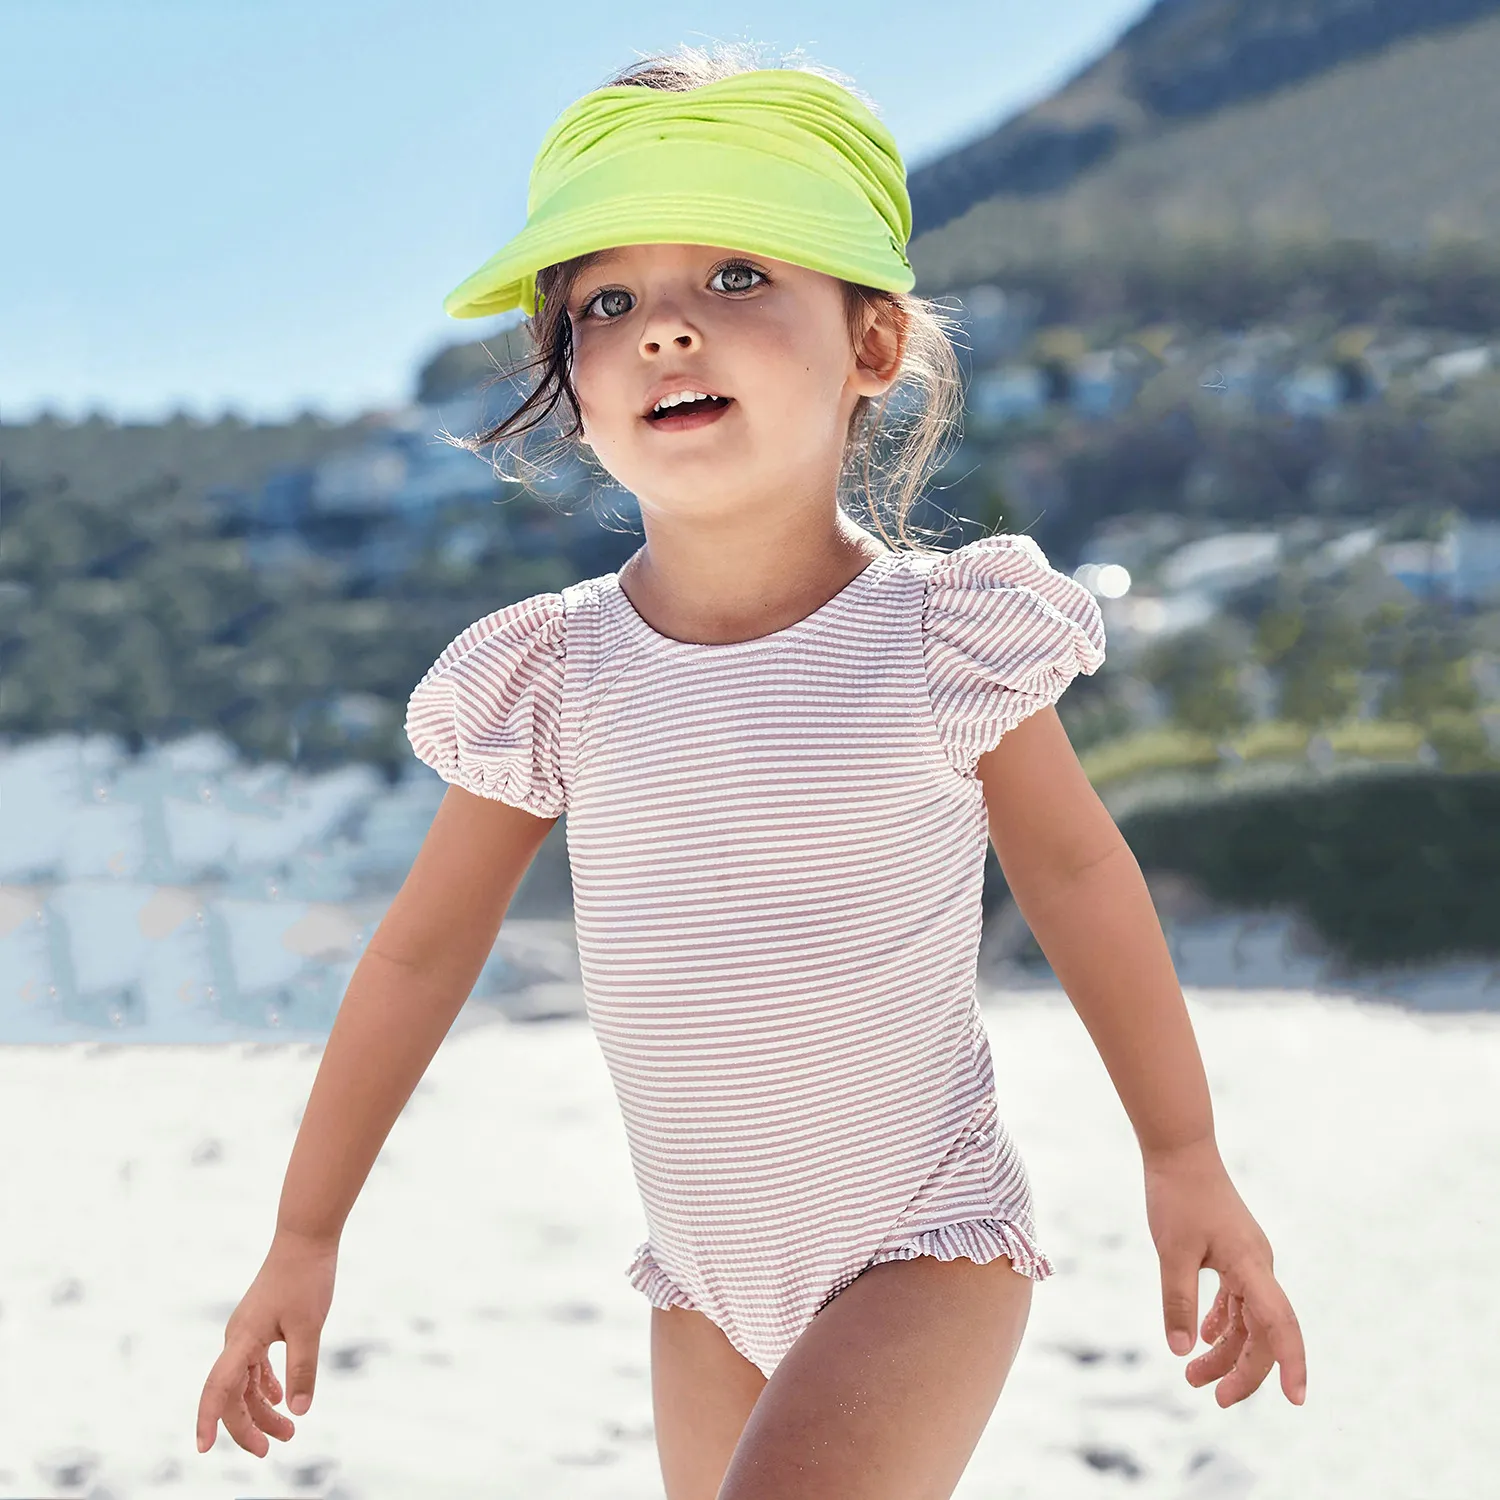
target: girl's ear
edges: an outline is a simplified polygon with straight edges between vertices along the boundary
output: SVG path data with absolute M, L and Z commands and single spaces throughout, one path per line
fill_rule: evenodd
M 893 305 L 882 301 L 873 308 L 867 322 L 857 357 L 859 368 L 879 382 L 879 389 L 867 394 L 879 395 L 895 381 L 899 373 L 907 342 L 908 332 L 905 319 Z

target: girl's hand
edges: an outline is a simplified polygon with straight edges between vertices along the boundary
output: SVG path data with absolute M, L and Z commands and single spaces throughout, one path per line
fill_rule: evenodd
M 1306 1380 L 1305 1348 L 1296 1315 L 1274 1276 L 1272 1247 L 1232 1184 L 1212 1141 L 1191 1147 L 1143 1155 L 1148 1223 L 1161 1262 L 1161 1281 L 1167 1340 L 1174 1353 L 1187 1354 L 1194 1345 L 1199 1270 L 1206 1266 L 1219 1273 L 1220 1287 L 1200 1332 L 1214 1347 L 1187 1365 L 1186 1378 L 1195 1387 L 1220 1379 L 1215 1398 L 1221 1407 L 1229 1407 L 1257 1390 L 1275 1362 L 1280 1364 L 1282 1391 L 1295 1405 L 1304 1403 Z
M 295 1424 L 274 1409 L 284 1393 L 267 1357 L 270 1342 L 285 1342 L 289 1407 L 299 1414 L 306 1411 L 313 1395 L 320 1337 L 333 1295 L 338 1247 L 335 1242 L 307 1241 L 278 1233 L 257 1276 L 227 1322 L 223 1351 L 210 1371 L 201 1396 L 196 1425 L 199 1452 L 212 1448 L 220 1419 L 240 1448 L 264 1459 L 270 1448 L 264 1433 L 286 1442 L 295 1434 Z

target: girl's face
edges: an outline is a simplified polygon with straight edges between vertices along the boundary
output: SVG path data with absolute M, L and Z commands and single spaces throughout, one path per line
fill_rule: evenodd
M 645 244 L 599 252 L 575 277 L 566 304 L 573 337 L 573 383 L 579 399 L 585 439 L 607 471 L 646 506 L 672 516 L 729 516 L 752 504 L 798 504 L 835 495 L 849 420 L 859 395 L 880 395 L 900 371 L 898 341 L 883 325 L 865 338 L 860 359 L 851 345 L 841 285 L 835 277 L 766 256 L 690 244 Z M 696 391 L 729 398 L 727 406 L 710 422 L 659 425 L 649 414 L 658 398 L 676 391 Z

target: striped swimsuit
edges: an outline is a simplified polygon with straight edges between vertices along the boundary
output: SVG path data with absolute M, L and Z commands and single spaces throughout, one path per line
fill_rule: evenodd
M 415 754 L 451 784 L 565 822 L 585 1004 L 618 1098 L 649 1233 L 625 1273 L 654 1306 L 699 1309 L 768 1377 L 811 1318 L 869 1265 L 919 1256 L 1010 1259 L 1014 1270 L 1039 1280 L 1053 1269 L 1036 1244 L 1027 1171 L 998 1113 L 989 1045 L 977 1002 L 977 957 L 988 821 L 975 761 L 1009 729 L 1103 662 L 1104 630 L 1093 595 L 1049 564 L 1030 538 L 1001 534 L 943 553 L 885 552 L 820 609 L 776 633 L 727 645 L 677 642 L 646 624 L 611 573 L 521 600 L 474 622 L 446 648 L 410 695 L 405 728 Z

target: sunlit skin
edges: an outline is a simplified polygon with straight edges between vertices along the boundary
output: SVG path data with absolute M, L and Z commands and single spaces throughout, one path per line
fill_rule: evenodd
M 842 289 L 836 278 L 788 262 L 717 246 L 648 243 L 604 251 L 576 276 L 566 302 L 573 335 L 573 380 L 581 408 L 583 437 L 607 471 L 639 501 L 647 543 L 620 575 L 631 601 L 663 633 L 696 640 L 742 639 L 775 630 L 807 614 L 848 582 L 885 544 L 839 511 L 836 492 L 848 424 L 858 397 L 882 395 L 899 375 L 902 340 L 894 326 L 869 320 L 857 350 L 845 320 Z M 698 390 L 733 398 L 718 421 L 687 431 L 656 430 L 643 414 L 667 378 L 674 389 Z
M 779 631 L 820 607 L 888 548 L 842 513 L 837 498 L 850 418 L 860 397 L 881 397 L 900 375 L 907 318 L 900 305 L 870 313 L 851 331 L 839 281 L 820 272 L 722 247 L 668 244 L 627 246 L 593 258 L 565 291 L 584 441 L 639 502 L 647 539 L 617 575 L 628 601 L 651 627 L 678 640 L 725 644 Z M 1254 1393 L 1277 1363 L 1288 1400 L 1305 1400 L 1305 1352 L 1295 1313 L 1273 1274 L 1271 1245 L 1232 1185 L 1215 1142 L 1207 1081 L 1167 946 L 1139 866 L 1075 756 L 1054 705 L 1047 704 L 1004 733 L 976 762 L 990 834 L 1008 889 L 1095 1043 L 1141 1142 L 1148 1226 L 1159 1255 L 1166 1335 L 1180 1354 L 1192 1349 L 1202 1268 L 1218 1271 L 1220 1290 L 1200 1329 L 1212 1346 L 1186 1374 L 1227 1407 Z M 669 1500 L 822 1500 L 833 1495 L 888 1500 L 951 1496 L 998 1400 L 1026 1327 L 1033 1287 L 1009 1259 L 919 1255 L 868 1266 L 812 1317 L 768 1380 L 698 1308 L 651 1308 L 652 1423 Z M 240 1449 L 262 1458 L 297 1430 L 276 1408 L 286 1393 L 266 1357 L 270 1342 L 285 1342 L 292 1410 L 301 1416 L 311 1398 L 343 1220 L 383 1136 L 456 1014 L 516 887 L 555 821 L 455 785 L 443 800 L 424 848 L 369 948 L 337 1020 L 298 1139 L 271 1253 L 230 1320 L 197 1408 L 198 1450 L 208 1451 L 221 1420 Z M 732 397 L 717 420 L 676 431 L 647 421 L 653 399 L 677 389 Z M 943 752 L 933 731 L 925 751 L 933 779 Z M 916 635 L 916 601 L 898 596 Z
M 567 299 L 584 436 L 608 471 L 639 499 L 647 541 L 619 573 L 629 601 L 662 634 L 701 643 L 749 639 L 799 620 L 855 577 L 884 544 L 839 513 L 835 494 L 849 418 L 859 395 L 879 397 L 900 373 L 901 336 L 878 320 L 851 339 L 837 281 L 814 271 L 721 247 L 643 244 L 602 255 L 577 277 Z M 1186 1354 L 1195 1342 L 1200 1269 L 1217 1270 L 1221 1285 L 1200 1329 L 1213 1346 L 1187 1366 L 1190 1385 L 1215 1384 L 1220 1407 L 1246 1399 L 1279 1363 L 1283 1393 L 1297 1405 L 1305 1399 L 1305 1353 L 1296 1315 L 1273 1273 L 1270 1243 L 1235 1190 L 1218 1152 L 1204 1071 L 1163 934 L 1137 863 L 1079 764 L 1054 706 L 1031 714 L 978 760 L 991 837 L 1013 895 L 1096 1043 L 1142 1142 L 1148 1224 L 1160 1259 L 1163 1316 L 1173 1347 Z M 768 1383 L 699 1311 L 653 1309 L 653 1374 L 658 1441 L 673 1495 L 797 1496 L 813 1461 L 820 1493 L 914 1494 L 915 1474 L 959 1473 L 997 1398 L 1026 1321 L 1031 1287 L 1001 1260 L 985 1265 L 917 1259 L 874 1267 L 811 1324 Z M 679 432 L 655 428 L 644 414 L 667 389 L 699 390 L 734 398 L 718 421 Z M 894 1328 L 923 1330 L 899 1356 L 912 1384 L 869 1380 L 871 1359 L 890 1360 Z M 933 1402 L 958 1426 L 940 1430 L 923 1402 Z

